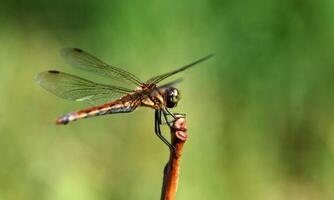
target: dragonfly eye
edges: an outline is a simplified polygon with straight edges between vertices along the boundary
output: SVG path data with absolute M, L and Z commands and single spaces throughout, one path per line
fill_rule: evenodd
M 177 106 L 177 104 L 179 101 L 181 97 L 180 92 L 175 88 L 171 88 L 167 90 L 167 101 L 166 99 L 167 107 L 169 108 L 173 108 Z

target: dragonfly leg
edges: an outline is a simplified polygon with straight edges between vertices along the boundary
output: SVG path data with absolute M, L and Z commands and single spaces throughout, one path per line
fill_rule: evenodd
M 176 115 L 180 115 L 184 117 L 185 117 L 185 114 L 175 113 L 173 113 L 166 108 L 165 109 L 161 109 L 163 113 L 165 120 L 165 124 L 169 125 L 168 126 L 172 128 L 172 127 L 171 123 L 175 121 L 177 117 L 176 116 Z M 172 116 L 173 118 L 173 120 L 169 120 L 168 117 L 168 116 Z
M 171 123 L 176 121 L 177 119 L 178 118 L 174 115 L 182 115 L 180 116 L 185 117 L 185 114 L 173 113 L 171 113 L 167 108 L 166 111 L 162 109 L 161 109 L 163 113 L 166 123 L 166 125 L 167 123 L 169 127 L 174 130 L 178 130 L 180 129 L 176 129 Z M 171 121 L 168 121 L 168 115 L 171 115 L 175 118 Z M 160 114 L 161 116 L 161 112 L 160 110 Z
M 165 115 L 168 113 L 168 116 L 169 115 L 173 117 L 175 120 L 176 117 L 173 113 L 166 108 L 165 108 L 164 112 L 165 110 L 167 113 L 163 112 L 165 113 Z
M 184 117 L 187 115 L 185 114 L 177 113 L 173 113 L 167 108 L 166 107 L 164 111 L 166 115 L 170 115 L 171 116 L 175 119 L 177 118 L 176 115 L 180 115 Z
M 165 110 L 161 109 L 160 111 L 160 115 L 161 117 L 161 113 L 162 111 L 165 121 L 164 123 L 160 123 L 162 124 L 166 124 L 170 127 L 172 127 L 171 123 L 175 120 L 174 119 L 170 121 L 169 121 L 167 116 L 169 115 Z
M 175 115 L 180 115 L 184 117 L 186 117 L 186 114 L 180 113 L 172 113 Z
M 172 144 L 169 143 L 167 139 L 163 137 L 161 131 L 160 127 L 161 123 L 161 112 L 160 110 L 156 110 L 155 113 L 155 132 L 156 134 L 159 138 L 161 140 L 172 150 L 176 149 L 175 148 Z

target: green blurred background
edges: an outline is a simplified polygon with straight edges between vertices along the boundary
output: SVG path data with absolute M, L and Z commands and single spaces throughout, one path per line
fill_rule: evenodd
M 67 126 L 54 126 L 54 120 L 62 114 L 88 107 L 88 104 L 71 102 L 60 99 L 38 87 L 34 80 L 36 74 L 45 70 L 56 69 L 106 83 L 115 82 L 73 69 L 60 58 L 58 51 L 64 47 L 79 47 L 110 63 L 135 73 L 144 80 L 188 63 L 209 53 L 216 53 L 214 58 L 170 79 L 185 78 L 178 86 L 184 95 L 175 112 L 186 113 L 190 137 L 185 146 L 181 167 L 177 199 L 279 200 L 296 199 L 334 199 L 334 89 L 334 0 L 315 1 L 307 0 L 259 0 L 243 1 L 219 0 L 203 1 L 196 0 L 178 1 L 91 1 L 87 0 L 69 1 L 18 0 L 13 1 L 1 1 L 0 14 L 0 200 L 7 200 L 54 200 L 159 199 L 160 195 L 163 168 L 168 158 L 168 150 L 154 134 L 154 111 L 147 109 L 140 109 L 130 114 L 107 116 L 78 121 Z M 165 127 L 165 136 L 169 134 Z

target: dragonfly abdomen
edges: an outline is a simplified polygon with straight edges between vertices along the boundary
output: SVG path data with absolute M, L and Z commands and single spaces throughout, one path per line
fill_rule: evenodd
M 93 107 L 83 110 L 77 112 L 69 113 L 57 119 L 56 124 L 66 124 L 72 121 L 74 121 L 79 119 L 97 116 L 119 113 L 125 113 L 133 111 L 136 107 L 137 106 L 135 106 L 129 102 L 124 102 L 116 101 L 118 102 L 113 102 L 99 106 L 95 107 Z

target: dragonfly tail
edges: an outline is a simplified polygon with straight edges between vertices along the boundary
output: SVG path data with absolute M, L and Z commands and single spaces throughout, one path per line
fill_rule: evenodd
M 78 117 L 78 113 L 69 113 L 65 115 L 58 118 L 57 119 L 55 123 L 57 124 L 55 125 L 59 125 L 61 124 L 65 125 L 72 121 L 74 121 L 81 118 Z
M 65 125 L 72 121 L 78 120 L 79 119 L 97 116 L 119 113 L 125 113 L 133 111 L 136 107 L 137 106 L 132 105 L 129 103 L 110 103 L 104 105 L 90 108 L 77 112 L 69 113 L 65 115 L 60 117 L 56 120 L 56 124 L 58 125 L 63 124 Z

